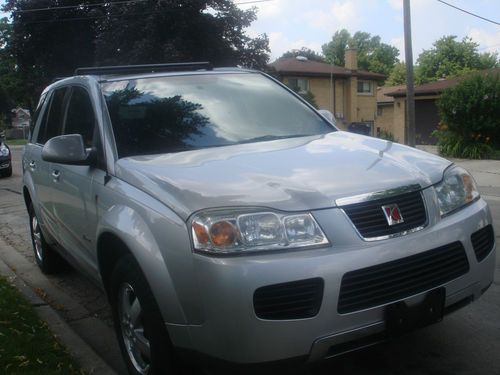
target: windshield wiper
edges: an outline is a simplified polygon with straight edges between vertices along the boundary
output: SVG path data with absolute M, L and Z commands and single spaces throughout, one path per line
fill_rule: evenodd
M 310 135 L 304 134 L 298 134 L 296 135 L 288 135 L 280 136 L 272 135 L 268 135 L 252 138 L 238 142 L 238 144 L 249 143 L 259 142 L 266 141 L 276 140 L 289 138 L 293 138 L 309 136 Z

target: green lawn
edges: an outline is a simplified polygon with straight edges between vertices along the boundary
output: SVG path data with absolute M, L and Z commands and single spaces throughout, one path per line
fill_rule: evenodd
M 30 304 L 24 298 L 21 294 L 4 279 L 0 277 L 0 374 L 7 374 L 81 374 L 85 374 L 76 363 L 54 337 L 49 330 L 45 322 L 40 321 Z
M 27 142 L 27 140 L 23 139 L 9 139 L 5 140 L 5 143 L 9 145 L 25 145 Z

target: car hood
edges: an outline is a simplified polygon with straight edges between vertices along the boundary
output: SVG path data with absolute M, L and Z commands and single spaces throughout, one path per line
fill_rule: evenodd
M 389 141 L 338 131 L 326 135 L 279 140 L 211 148 L 177 153 L 124 158 L 117 161 L 115 171 L 116 177 L 123 180 L 163 202 L 186 220 L 193 212 L 206 208 L 246 206 L 268 207 L 286 211 L 300 211 L 333 207 L 337 199 L 365 193 L 376 192 L 408 185 L 418 184 L 423 188 L 441 181 L 444 169 L 452 163 L 439 157 Z

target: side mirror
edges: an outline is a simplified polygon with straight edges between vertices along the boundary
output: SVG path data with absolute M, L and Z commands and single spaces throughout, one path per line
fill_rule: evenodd
M 334 116 L 329 110 L 321 109 L 317 111 L 330 122 L 335 125 L 335 120 Z
M 82 136 L 79 134 L 71 134 L 69 135 L 63 135 L 52 138 L 46 142 L 42 150 L 42 159 L 45 161 L 63 164 L 78 165 L 90 165 L 92 160 L 93 152 L 85 149 Z

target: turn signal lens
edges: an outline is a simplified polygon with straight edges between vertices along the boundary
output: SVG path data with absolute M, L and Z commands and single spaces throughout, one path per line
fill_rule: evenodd
M 230 222 L 226 221 L 220 221 L 213 224 L 210 229 L 210 238 L 213 244 L 218 247 L 228 247 L 234 244 L 237 237 L 237 230 Z
M 207 230 L 207 228 L 203 225 L 199 223 L 195 222 L 193 222 L 192 227 L 193 231 L 193 235 L 196 241 L 199 245 L 205 245 L 209 244 L 209 236 Z

